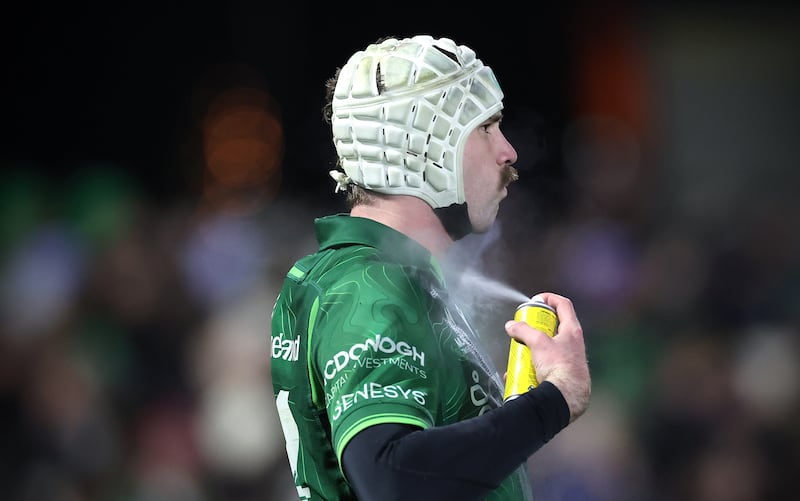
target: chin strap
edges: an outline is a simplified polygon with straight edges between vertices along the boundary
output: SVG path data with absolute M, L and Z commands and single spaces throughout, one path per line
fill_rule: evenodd
M 469 217 L 466 203 L 461 204 L 453 204 L 449 206 L 434 209 L 434 212 L 440 220 L 449 236 L 455 241 L 460 239 L 471 233 L 473 230 Z M 352 183 L 352 179 L 343 172 L 338 170 L 332 170 L 328 173 L 336 183 L 335 193 L 347 190 L 348 185 Z
M 351 178 L 341 171 L 336 170 L 332 170 L 328 173 L 336 182 L 335 193 L 338 193 L 340 191 L 346 191 L 348 185 L 352 182 Z
M 472 232 L 473 230 L 469 217 L 466 203 L 462 204 L 453 204 L 449 206 L 434 209 L 434 212 L 440 220 L 448 234 L 454 241 L 459 240 Z

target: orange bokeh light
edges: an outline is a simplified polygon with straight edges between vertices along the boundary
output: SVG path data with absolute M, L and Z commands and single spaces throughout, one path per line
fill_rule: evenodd
M 269 197 L 273 196 L 277 191 L 285 148 L 285 137 L 282 123 L 277 115 L 278 107 L 270 95 L 261 89 L 249 87 L 234 87 L 226 90 L 213 100 L 203 121 L 203 147 L 206 173 L 204 190 L 206 201 L 216 206 L 220 205 L 242 207 L 236 199 L 246 193 Z M 244 205 L 253 206 L 252 198 Z

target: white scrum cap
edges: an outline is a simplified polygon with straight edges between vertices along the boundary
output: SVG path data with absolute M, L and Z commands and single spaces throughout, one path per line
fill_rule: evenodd
M 464 147 L 468 134 L 477 126 L 502 108 L 503 93 L 491 69 L 476 58 L 475 51 L 450 39 L 419 35 L 402 39 L 388 39 L 354 54 L 340 71 L 332 102 L 332 129 L 334 142 L 344 173 L 332 170 L 331 174 L 338 183 L 337 192 L 349 182 L 380 193 L 411 195 L 421 198 L 434 208 L 464 203 L 463 170 L 462 162 Z

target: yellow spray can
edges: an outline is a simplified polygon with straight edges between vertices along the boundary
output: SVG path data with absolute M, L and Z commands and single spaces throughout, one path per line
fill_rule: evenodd
M 512 399 L 539 385 L 531 359 L 530 349 L 524 344 L 512 339 L 510 345 L 504 396 L 504 402 Z M 514 320 L 523 321 L 532 327 L 547 334 L 550 338 L 555 335 L 558 323 L 558 318 L 554 309 L 535 297 L 519 305 L 515 311 Z

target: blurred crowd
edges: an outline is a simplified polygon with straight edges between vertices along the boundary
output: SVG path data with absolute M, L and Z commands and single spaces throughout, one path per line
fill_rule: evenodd
M 0 457 L 0 493 L 7 500 L 125 500 L 276 499 L 286 483 L 283 452 L 268 374 L 269 315 L 277 281 L 270 273 L 270 260 L 284 261 L 269 249 L 279 244 L 292 253 L 301 240 L 279 221 L 287 216 L 273 209 L 274 227 L 255 220 L 209 214 L 179 204 L 155 207 L 131 178 L 112 166 L 93 167 L 59 182 L 28 169 L 4 174 L 0 357 L 0 421 L 4 430 Z
M 3 179 L 2 267 L 0 277 L 0 417 L 4 433 L 0 456 L 0 488 L 4 499 L 26 501 L 53 500 L 289 500 L 295 497 L 273 401 L 269 376 L 269 321 L 272 303 L 291 260 L 315 247 L 310 220 L 335 208 L 279 198 L 251 215 L 204 210 L 183 200 L 165 206 L 152 203 L 130 177 L 112 166 L 87 168 L 68 179 L 55 180 L 28 168 L 6 173 Z M 763 501 L 795 499 L 800 468 L 800 346 L 798 342 L 800 254 L 796 229 L 797 199 L 777 197 L 732 213 L 726 239 L 652 208 L 656 192 L 629 200 L 622 219 L 592 186 L 574 191 L 576 201 L 559 220 L 548 222 L 529 209 L 536 190 L 522 183 L 508 197 L 494 230 L 459 241 L 451 256 L 467 268 L 524 293 L 555 289 L 573 298 L 584 323 L 595 386 L 590 411 L 529 461 L 538 499 L 602 501 L 638 500 Z M 512 313 L 515 302 L 472 285 L 465 286 L 464 305 L 481 321 L 486 343 L 502 368 L 508 342 L 500 326 Z M 607 199 L 618 205 L 622 194 Z

